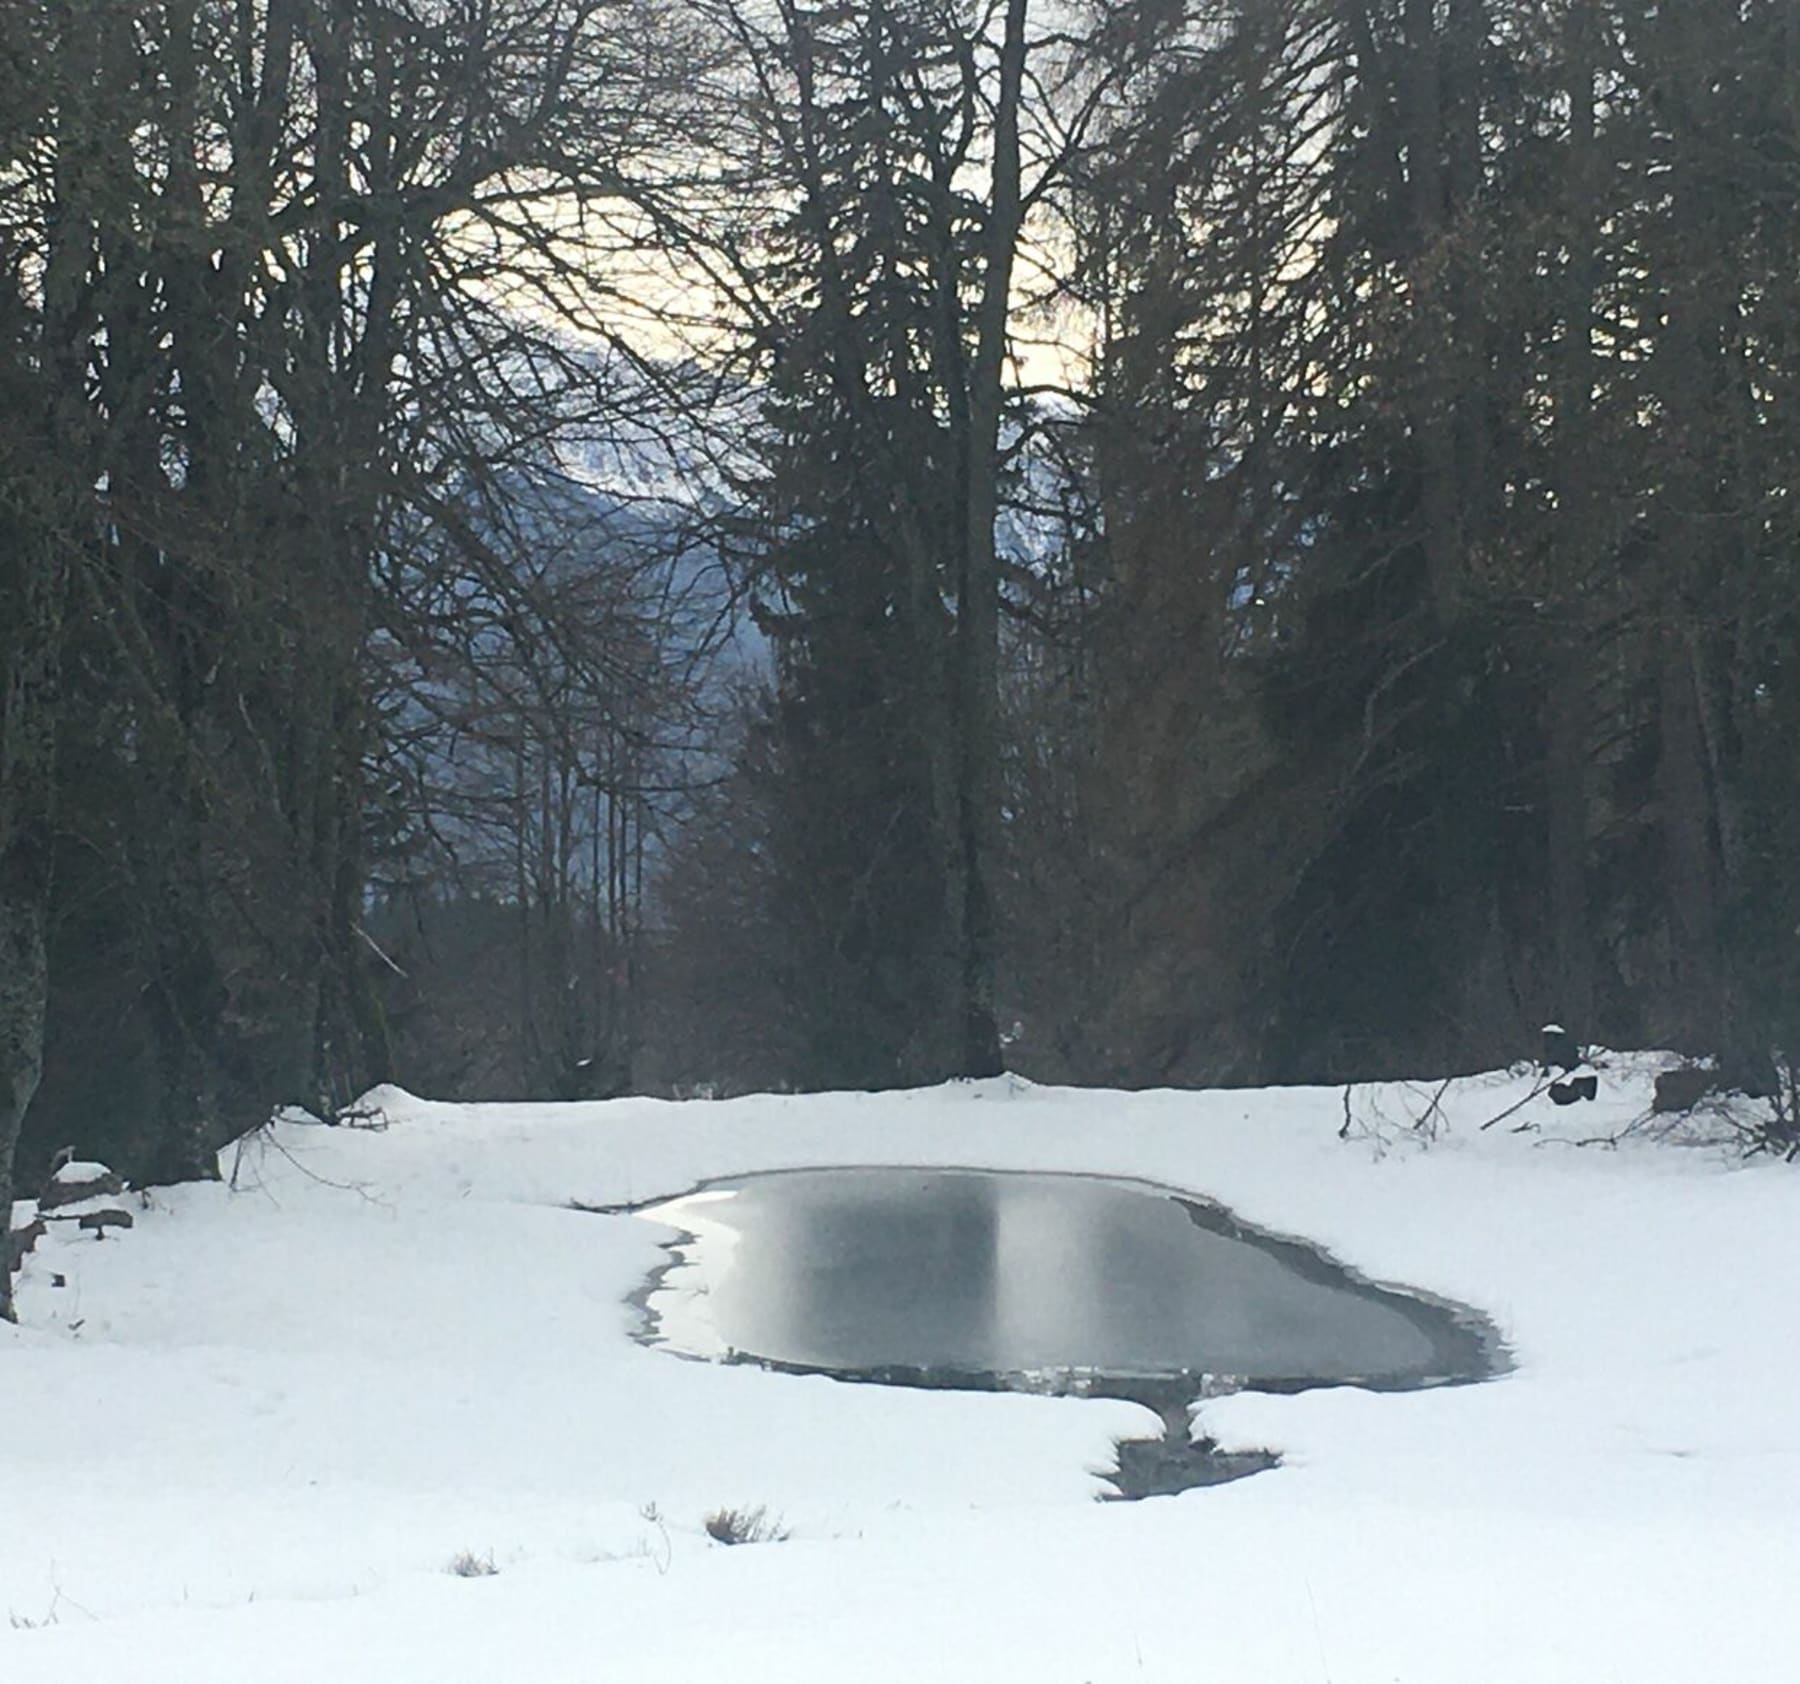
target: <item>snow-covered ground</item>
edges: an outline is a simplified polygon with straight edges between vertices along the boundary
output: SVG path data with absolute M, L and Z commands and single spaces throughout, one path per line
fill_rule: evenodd
M 1484 1132 L 1532 1083 L 1502 1074 L 1451 1086 L 1428 1148 L 1407 1133 L 1435 1086 L 1358 1090 L 1351 1140 L 1336 1090 L 1122 1094 L 993 1083 L 891 1095 L 461 1108 L 388 1093 L 385 1131 L 284 1124 L 224 1163 L 238 1182 L 126 1197 L 136 1226 L 98 1241 L 57 1224 L 20 1277 L 20 1327 L 0 1329 L 0 1677 L 194 1681 L 620 1679 L 1218 1681 L 1222 1684 L 1512 1684 L 1794 1679 L 1791 1599 L 1800 1549 L 1800 1169 L 1632 1137 L 1618 1150 L 1572 1142 L 1617 1130 L 1649 1107 L 1648 1065 L 1613 1064 L 1597 1104 L 1556 1111 L 1541 1097 Z M 1113 1437 L 1154 1426 L 1125 1403 L 902 1391 L 684 1361 L 634 1343 L 629 1303 L 667 1234 L 639 1217 L 583 1215 L 568 1204 L 640 1201 L 736 1171 L 836 1163 L 913 1163 L 1088 1171 L 1154 1180 L 1217 1198 L 1264 1228 L 1311 1237 L 1371 1277 L 1428 1289 L 1487 1311 L 1507 1337 L 1517 1368 L 1484 1385 L 1396 1396 L 1346 1388 L 1209 1401 L 1198 1425 L 1228 1445 L 1279 1449 L 1283 1467 L 1233 1485 L 1130 1505 L 1094 1501 Z M 704 1535 L 709 1510 L 759 1503 L 792 1528 L 790 1541 L 726 1549 Z M 460 1553 L 493 1560 L 492 1576 L 453 1576 Z

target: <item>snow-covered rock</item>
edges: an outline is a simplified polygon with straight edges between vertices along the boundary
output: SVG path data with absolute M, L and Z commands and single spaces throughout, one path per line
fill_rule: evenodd
M 53 1172 L 38 1201 L 41 1210 L 46 1211 L 57 1209 L 97 1197 L 115 1197 L 124 1190 L 124 1182 L 103 1163 L 76 1160 L 63 1163 Z
M 18 1271 L 24 1258 L 30 1254 L 47 1232 L 47 1225 L 41 1218 L 33 1217 L 23 1221 L 15 1221 L 9 1228 L 6 1238 L 4 1266 L 13 1271 Z
M 103 1239 L 108 1228 L 132 1229 L 135 1220 L 128 1211 L 114 1207 L 89 1210 L 77 1218 L 79 1230 L 93 1233 L 97 1239 Z

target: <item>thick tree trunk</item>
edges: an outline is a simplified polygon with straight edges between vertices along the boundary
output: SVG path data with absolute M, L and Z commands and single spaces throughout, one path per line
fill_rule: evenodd
M 52 883 L 56 794 L 56 739 L 68 549 L 75 532 L 62 493 L 79 479 L 85 342 L 80 303 L 89 252 L 90 224 L 80 205 L 89 155 L 66 135 L 60 136 L 53 175 L 58 209 L 46 246 L 37 368 L 29 360 L 28 313 L 9 264 L 0 263 L 0 584 L 0 1242 L 10 1230 L 15 1148 L 41 1076 L 48 991 L 47 937 Z M 77 108 L 92 71 L 90 32 L 71 29 L 61 92 Z M 0 1317 L 12 1319 L 10 1247 L 0 1243 Z
M 51 875 L 54 797 L 55 715 L 62 588 L 61 566 L 50 541 L 0 514 L 0 697 L 0 1233 L 10 1223 L 15 1145 L 41 1073 L 48 977 L 46 947 Z M 11 1272 L 0 1258 L 0 1317 L 11 1317 Z M 0 479 L 0 511 L 11 488 Z

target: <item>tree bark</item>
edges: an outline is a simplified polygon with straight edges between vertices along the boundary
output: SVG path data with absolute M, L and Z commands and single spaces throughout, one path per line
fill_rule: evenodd
M 1545 722 L 1548 871 L 1555 961 L 1553 998 L 1544 1003 L 1551 1015 L 1574 1025 L 1577 1036 L 1589 1033 L 1593 1006 L 1593 932 L 1587 876 L 1590 724 L 1589 661 L 1589 576 L 1605 538 L 1597 529 L 1598 502 L 1594 494 L 1591 432 L 1595 373 L 1593 333 L 1597 229 L 1596 208 L 1594 50 L 1590 9 L 1578 3 L 1569 9 L 1566 44 L 1569 98 L 1568 218 L 1569 241 L 1555 439 L 1557 504 L 1549 599 L 1552 612 Z
M 995 118 L 993 176 L 984 243 L 982 289 L 976 321 L 976 347 L 970 374 L 966 527 L 960 583 L 957 640 L 960 746 L 958 818 L 963 863 L 960 958 L 961 1074 L 972 1077 L 994 1076 L 1003 1070 L 995 1002 L 999 926 L 994 881 L 1000 843 L 998 676 L 999 575 L 996 542 L 1000 469 L 1000 435 L 1013 268 L 1021 218 L 1019 117 L 1025 68 L 1027 0 L 1007 0 Z
M 41 1074 L 48 981 L 46 944 L 52 876 L 55 775 L 55 728 L 64 568 L 53 533 L 44 532 L 17 503 L 19 463 L 0 458 L 0 665 L 0 1233 L 10 1224 L 15 1146 Z M 11 1319 L 11 1271 L 0 1262 L 0 1318 Z
M 1718 887 L 1711 833 L 1712 807 L 1699 702 L 1687 634 L 1671 624 L 1661 632 L 1658 653 L 1659 753 L 1657 776 L 1663 847 L 1674 1012 L 1685 1050 L 1718 1052 L 1726 1029 L 1717 910 Z
M 1457 404 L 1454 388 L 1455 322 L 1450 272 L 1456 259 L 1448 247 L 1444 145 L 1442 45 L 1433 0 L 1406 0 L 1403 23 L 1407 54 L 1403 75 L 1401 107 L 1405 134 L 1412 238 L 1410 287 L 1419 361 L 1412 407 L 1412 423 L 1420 475 L 1419 508 L 1420 537 L 1431 604 L 1440 625 L 1456 620 L 1461 598 L 1461 521 L 1456 480 Z
M 79 476 L 82 404 L 85 345 L 80 301 L 92 229 L 83 203 L 95 140 L 60 134 L 55 156 L 56 213 L 47 242 L 37 368 L 28 361 L 29 317 L 10 263 L 0 263 L 0 459 L 0 1239 L 10 1232 L 15 1148 L 41 1077 L 49 977 L 47 947 L 53 871 L 56 794 L 56 738 L 69 544 L 75 539 L 72 509 L 59 494 Z M 79 109 L 93 68 L 91 34 L 70 23 L 62 96 Z M 13 1319 L 10 1249 L 0 1246 L 0 1318 Z

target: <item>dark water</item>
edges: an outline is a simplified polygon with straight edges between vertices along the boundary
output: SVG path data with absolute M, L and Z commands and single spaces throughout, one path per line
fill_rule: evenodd
M 1340 1381 L 1401 1388 L 1477 1378 L 1493 1371 L 1491 1347 L 1472 1319 L 1440 1305 L 1361 1282 L 1310 1248 L 1246 1230 L 1224 1210 L 1152 1187 L 1073 1176 L 938 1170 L 836 1169 L 771 1174 L 726 1181 L 642 1213 L 691 1234 L 648 1301 L 656 1337 L 676 1351 L 757 1358 L 782 1366 L 921 1383 L 1070 1384 L 1091 1376 L 1093 1390 L 1131 1394 L 1108 1380 L 1204 1381 L 1282 1389 Z

